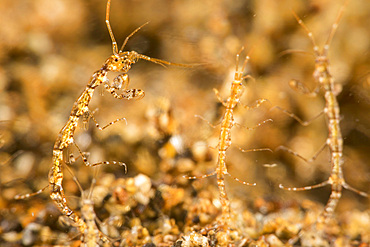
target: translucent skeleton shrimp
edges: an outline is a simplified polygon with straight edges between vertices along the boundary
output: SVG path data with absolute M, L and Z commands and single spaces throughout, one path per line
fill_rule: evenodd
M 217 148 L 218 150 L 218 156 L 217 167 L 215 171 L 209 174 L 201 176 L 183 176 L 186 178 L 191 179 L 206 178 L 217 174 L 217 182 L 220 193 L 220 198 L 222 213 L 222 221 L 227 225 L 230 220 L 230 202 L 226 193 L 225 180 L 225 175 L 228 175 L 240 183 L 251 186 L 255 186 L 255 183 L 248 183 L 230 175 L 226 166 L 226 152 L 232 143 L 231 138 L 231 130 L 233 126 L 238 124 L 234 120 L 233 113 L 234 109 L 240 101 L 240 97 L 242 96 L 244 88 L 242 82 L 246 79 L 254 79 L 249 75 L 243 76 L 243 73 L 250 58 L 248 53 L 245 59 L 242 68 L 239 70 L 239 57 L 241 52 L 244 48 L 236 55 L 236 67 L 234 77 L 234 79 L 231 84 L 230 95 L 225 102 L 221 97 L 217 89 L 214 89 L 216 96 L 226 109 L 222 119 L 219 140 Z M 268 101 L 265 99 L 259 99 L 253 107 L 244 106 L 245 108 L 250 109 L 260 106 L 262 103 Z M 239 148 L 242 152 L 259 151 L 272 151 L 266 148 L 245 150 Z M 268 119 L 253 127 L 245 127 L 248 129 L 253 129 L 263 124 L 273 120 Z
M 85 119 L 87 115 L 91 117 L 99 130 L 103 130 L 113 124 L 125 118 L 118 119 L 101 128 L 89 108 L 89 104 L 95 90 L 99 85 L 103 84 L 106 90 L 118 99 L 140 99 L 144 97 L 145 93 L 140 89 L 127 89 L 129 82 L 128 72 L 133 64 L 142 59 L 165 66 L 166 65 L 173 65 L 187 67 L 193 67 L 192 65 L 178 64 L 165 61 L 153 58 L 140 54 L 135 51 L 123 51 L 123 50 L 129 39 L 147 23 L 134 30 L 125 40 L 120 50 L 118 50 L 116 41 L 109 21 L 110 5 L 111 0 L 108 0 L 106 7 L 106 23 L 112 42 L 113 54 L 104 62 L 103 66 L 92 75 L 90 80 L 86 87 L 74 104 L 69 118 L 67 122 L 61 130 L 55 142 L 53 150 L 53 165 L 50 171 L 49 178 L 49 185 L 42 189 L 34 193 L 16 196 L 15 199 L 23 199 L 40 193 L 48 187 L 52 188 L 50 196 L 62 213 L 74 221 L 79 227 L 82 234 L 86 228 L 86 223 L 68 206 L 62 185 L 63 177 L 62 164 L 63 166 L 63 151 L 72 144 L 76 146 L 86 166 L 93 166 L 105 164 L 115 164 L 124 165 L 123 163 L 117 162 L 101 162 L 94 164 L 90 164 L 81 150 L 74 141 L 74 134 L 80 119 Z M 110 84 L 107 76 L 108 72 L 121 72 Z M 122 93 L 118 93 L 117 90 L 122 90 Z
M 305 126 L 309 124 L 313 120 L 324 114 L 325 114 L 328 125 L 328 136 L 325 143 L 313 157 L 308 160 L 290 149 L 283 146 L 278 147 L 300 158 L 307 162 L 315 160 L 327 145 L 330 151 L 331 173 L 329 179 L 321 183 L 315 185 L 298 188 L 294 187 L 290 188 L 279 184 L 280 188 L 291 191 L 300 191 L 309 190 L 322 187 L 331 183 L 331 193 L 322 215 L 319 219 L 319 222 L 325 222 L 332 217 L 342 193 L 342 187 L 355 192 L 367 198 L 368 194 L 360 191 L 352 187 L 345 182 L 342 169 L 343 159 L 343 140 L 340 128 L 340 110 L 336 96 L 340 93 L 340 89 L 339 85 L 335 84 L 334 79 L 329 71 L 328 51 L 333 37 L 337 29 L 340 20 L 342 16 L 346 5 L 344 5 L 340 10 L 336 20 L 332 27 L 330 34 L 321 52 L 312 33 L 294 11 L 293 15 L 306 32 L 313 45 L 315 61 L 315 68 L 313 76 L 317 84 L 317 89 L 311 92 L 304 85 L 292 79 L 291 85 L 295 87 L 300 91 L 308 95 L 315 95 L 319 88 L 323 89 L 326 104 L 324 110 L 315 117 L 309 121 L 303 121 L 292 113 L 280 108 L 283 112 L 292 117 Z
M 102 243 L 111 245 L 112 244 L 110 239 L 100 231 L 97 225 L 97 221 L 98 219 L 94 210 L 94 202 L 92 197 L 94 185 L 96 184 L 96 180 L 94 177 L 93 179 L 88 193 L 84 192 L 80 183 L 77 178 L 67 164 L 66 168 L 73 177 L 73 179 L 76 183 L 81 193 L 81 216 L 86 224 L 86 229 L 84 229 L 84 232 L 81 232 L 81 246 L 88 247 L 92 247 L 101 246 L 98 244 Z

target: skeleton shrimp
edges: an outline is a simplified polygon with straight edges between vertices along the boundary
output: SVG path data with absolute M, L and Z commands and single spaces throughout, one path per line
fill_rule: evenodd
M 331 185 L 331 194 L 322 214 L 322 218 L 320 217 L 319 222 L 326 222 L 332 217 L 342 193 L 342 187 L 355 192 L 364 197 L 368 197 L 368 194 L 360 191 L 352 187 L 345 182 L 342 169 L 343 159 L 343 140 L 340 127 L 340 108 L 336 97 L 340 92 L 340 87 L 335 83 L 334 79 L 330 73 L 329 68 L 328 51 L 333 37 L 337 29 L 340 20 L 344 12 L 345 4 L 340 10 L 336 20 L 333 25 L 329 36 L 321 51 L 316 42 L 312 33 L 294 11 L 293 14 L 299 24 L 303 27 L 311 41 L 313 46 L 313 54 L 315 58 L 315 69 L 313 73 L 313 77 L 317 83 L 317 92 L 320 87 L 324 92 L 324 96 L 326 104 L 324 110 L 311 120 L 306 122 L 301 120 L 293 114 L 282 109 L 284 113 L 294 118 L 303 125 L 307 125 L 313 120 L 324 114 L 326 117 L 328 125 L 328 136 L 325 143 L 313 157 L 309 160 L 305 159 L 297 153 L 283 146 L 279 149 L 283 149 L 307 162 L 314 160 L 323 151 L 326 146 L 328 146 L 331 154 L 330 160 L 331 164 L 331 171 L 329 179 L 321 183 L 315 185 L 298 188 L 292 187 L 291 189 L 280 184 L 279 187 L 286 190 L 293 191 L 300 191 L 309 190 L 322 187 L 329 184 Z M 310 95 L 316 94 L 316 92 L 311 92 L 301 84 L 296 81 L 291 81 L 291 85 L 303 88 L 303 93 Z
M 104 243 L 111 245 L 111 240 L 100 231 L 97 225 L 97 221 L 98 219 L 94 210 L 94 201 L 92 197 L 94 185 L 96 184 L 96 178 L 93 178 L 90 188 L 88 193 L 84 192 L 80 183 L 78 179 L 74 174 L 67 164 L 66 167 L 69 172 L 73 177 L 73 179 L 77 185 L 81 193 L 81 216 L 86 224 L 86 229 L 81 234 L 81 242 L 82 242 L 80 246 L 89 247 L 94 247 L 99 246 L 100 242 Z
M 242 68 L 239 70 L 239 57 L 242 50 L 236 55 L 236 67 L 233 81 L 231 84 L 230 95 L 225 102 L 221 97 L 217 89 L 214 89 L 216 96 L 226 109 L 222 119 L 220 132 L 218 146 L 218 156 L 217 167 L 215 171 L 209 174 L 201 176 L 191 176 L 193 177 L 184 176 L 189 179 L 206 178 L 217 174 L 217 182 L 220 193 L 220 198 L 222 214 L 222 221 L 227 225 L 230 220 L 230 202 L 226 193 L 225 180 L 225 175 L 231 176 L 228 171 L 226 165 L 226 151 L 232 145 L 231 136 L 231 130 L 233 126 L 238 124 L 234 120 L 233 113 L 234 109 L 240 101 L 244 89 L 242 84 L 243 80 L 253 78 L 252 76 L 248 75 L 243 76 L 243 73 L 250 58 L 248 53 L 245 59 Z M 259 99 L 253 107 L 243 106 L 248 109 L 259 107 L 258 106 L 267 100 L 265 99 Z M 240 148 L 240 150 L 244 152 L 255 151 L 272 151 L 266 148 L 258 149 L 244 150 Z M 243 184 L 251 186 L 255 186 L 255 183 L 249 183 L 242 181 L 235 177 L 232 177 L 237 181 Z M 268 119 L 253 127 L 246 128 L 248 129 L 253 129 L 267 122 L 273 120 Z
M 122 51 L 129 39 L 147 23 L 134 30 L 130 35 L 126 37 L 120 50 L 118 50 L 117 44 L 109 21 L 110 7 L 110 0 L 108 0 L 106 7 L 106 25 L 112 41 L 112 46 L 113 54 L 104 62 L 103 66 L 92 75 L 89 82 L 84 90 L 74 104 L 68 121 L 60 131 L 53 148 L 53 165 L 50 171 L 49 178 L 49 185 L 42 189 L 34 193 L 16 196 L 15 199 L 23 199 L 40 193 L 50 186 L 51 190 L 50 196 L 61 212 L 75 222 L 79 227 L 82 234 L 87 227 L 85 222 L 68 206 L 62 185 L 63 177 L 62 164 L 63 166 L 63 151 L 72 144 L 76 146 L 86 166 L 93 166 L 111 163 L 125 165 L 119 162 L 101 162 L 94 164 L 90 164 L 81 150 L 74 141 L 74 134 L 80 118 L 85 118 L 87 114 L 93 119 L 98 129 L 103 130 L 113 124 L 125 118 L 118 119 L 101 128 L 89 108 L 89 104 L 95 90 L 99 85 L 103 84 L 105 89 L 117 99 L 139 99 L 143 98 L 145 94 L 143 90 L 139 89 L 127 89 L 129 82 L 128 72 L 133 64 L 142 59 L 165 66 L 166 65 L 172 65 L 186 67 L 194 67 L 191 65 L 173 63 L 150 57 L 140 54 L 135 51 Z M 123 73 L 114 78 L 113 83 L 110 83 L 107 76 L 108 72 L 120 72 Z M 117 90 L 122 90 L 122 93 L 118 93 Z

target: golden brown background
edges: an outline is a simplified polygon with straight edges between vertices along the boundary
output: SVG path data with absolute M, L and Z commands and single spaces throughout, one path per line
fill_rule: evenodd
M 180 63 L 203 64 L 190 69 L 171 66 L 164 68 L 146 61 L 139 61 L 129 72 L 131 88 L 142 88 L 147 94 L 141 101 L 119 101 L 98 87 L 90 107 L 91 111 L 98 108 L 95 116 L 102 125 L 121 117 L 126 117 L 128 124 L 118 123 L 101 132 L 90 121 L 88 129 L 79 128 L 74 138 L 83 150 L 90 153 L 90 163 L 107 160 L 118 160 L 127 163 L 128 175 L 124 174 L 123 169 L 113 166 L 102 167 L 97 174 L 79 160 L 71 166 L 84 188 L 88 188 L 94 174 L 98 181 L 106 174 L 114 173 L 116 178 L 124 178 L 143 173 L 149 176 L 154 184 L 191 185 L 182 175 L 201 175 L 214 170 L 217 158 L 215 150 L 202 151 L 204 147 L 217 145 L 219 127 L 215 129 L 193 115 L 200 115 L 216 125 L 222 116 L 224 109 L 215 96 L 212 89 L 217 87 L 223 97 L 227 97 L 235 66 L 235 56 L 243 45 L 248 52 L 254 46 L 247 72 L 256 79 L 245 81 L 246 89 L 241 100 L 244 104 L 251 104 L 259 98 L 266 98 L 271 102 L 249 112 L 238 106 L 235 112 L 236 122 L 250 127 L 270 117 L 274 122 L 249 131 L 237 126 L 233 128 L 232 142 L 245 149 L 264 147 L 274 149 L 281 145 L 288 146 L 309 159 L 327 139 L 326 119 L 321 117 L 305 128 L 272 106 L 280 106 L 307 120 L 318 114 L 324 107 L 323 95 L 311 98 L 293 91 L 288 84 L 290 78 L 298 79 L 311 89 L 315 87 L 312 76 L 314 61 L 312 56 L 297 53 L 282 56 L 278 54 L 288 49 L 312 50 L 312 45 L 306 34 L 293 17 L 291 10 L 295 11 L 312 31 L 319 46 L 325 43 L 343 1 L 330 0 L 294 1 L 255 0 L 249 1 L 206 0 L 202 1 L 112 0 L 111 24 L 119 46 L 130 32 L 147 21 L 151 22 L 132 37 L 125 48 L 153 57 Z M 35 220 L 37 213 L 45 207 L 54 207 L 47 192 L 25 201 L 13 201 L 15 195 L 33 192 L 48 185 L 47 175 L 50 168 L 53 143 L 69 115 L 72 105 L 84 88 L 93 72 L 98 69 L 112 52 L 111 42 L 105 24 L 106 1 L 90 0 L 1 0 L 0 5 L 0 154 L 1 163 L 0 233 L 14 232 L 21 233 L 23 227 Z M 343 86 L 343 92 L 338 97 L 342 118 L 341 124 L 344 141 L 344 175 L 348 183 L 359 190 L 369 192 L 370 161 L 370 64 L 370 2 L 366 0 L 351 0 L 347 6 L 330 48 L 331 71 L 337 83 Z M 241 153 L 235 145 L 228 150 L 227 161 L 230 173 L 245 181 L 258 183 L 256 187 L 248 187 L 227 179 L 227 189 L 231 200 L 241 200 L 246 208 L 251 208 L 259 198 L 285 203 L 308 199 L 325 204 L 330 194 L 330 187 L 304 192 L 289 192 L 278 189 L 278 184 L 297 187 L 319 183 L 327 179 L 330 173 L 329 152 L 327 148 L 315 162 L 307 164 L 284 151 Z M 369 200 L 345 190 L 337 209 L 339 216 L 347 211 L 366 210 L 369 218 Z M 68 199 L 75 202 L 80 194 L 76 185 L 67 172 L 64 184 Z M 197 188 L 210 189 L 217 198 L 215 177 L 194 182 Z M 167 142 L 174 134 L 184 143 L 177 153 Z M 156 122 L 167 108 L 172 113 L 161 129 Z M 77 151 L 72 147 L 69 151 L 77 155 Z

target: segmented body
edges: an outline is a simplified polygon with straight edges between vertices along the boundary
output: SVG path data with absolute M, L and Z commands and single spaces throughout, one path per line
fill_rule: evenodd
M 102 235 L 96 223 L 96 215 L 94 209 L 94 204 L 92 200 L 93 199 L 89 199 L 85 198 L 87 199 L 83 199 L 82 203 L 81 212 L 82 217 L 86 225 L 86 229 L 83 233 L 82 242 L 82 246 L 88 247 L 92 247 L 99 246 L 99 244 L 100 240 L 105 243 L 109 243 L 109 241 L 106 236 Z
M 328 124 L 328 137 L 326 142 L 329 147 L 331 155 L 331 174 L 328 181 L 332 186 L 332 191 L 329 200 L 324 209 L 324 218 L 327 218 L 332 215 L 341 196 L 342 186 L 345 186 L 342 169 L 343 157 L 343 140 L 340 128 L 340 111 L 335 92 L 334 84 L 334 80 L 329 71 L 329 65 L 326 57 L 319 56 L 316 60 L 316 68 L 314 73 L 314 77 L 318 83 L 319 82 L 325 93 L 325 97 L 326 105 L 324 111 Z
M 326 104 L 324 109 L 324 113 L 327 119 L 328 135 L 326 142 L 329 148 L 331 156 L 330 160 L 331 164 L 331 173 L 329 179 L 324 184 L 331 184 L 332 190 L 328 201 L 324 209 L 323 216 L 324 221 L 332 217 L 339 200 L 341 197 L 343 187 L 353 191 L 367 198 L 368 194 L 360 191 L 352 187 L 346 183 L 343 174 L 343 170 L 342 166 L 344 162 L 343 159 L 343 140 L 340 125 L 340 108 L 337 100 L 337 96 L 340 92 L 335 84 L 334 78 L 332 76 L 329 71 L 329 62 L 326 55 L 325 48 L 322 55 L 316 56 L 315 70 L 313 74 L 314 78 L 319 84 L 323 90 Z
M 293 12 L 294 15 L 298 22 L 306 31 L 313 45 L 315 60 L 315 69 L 313 75 L 318 87 L 322 89 L 324 93 L 325 103 L 324 113 L 327 121 L 328 136 L 325 144 L 311 160 L 314 160 L 317 156 L 324 148 L 327 145 L 330 151 L 330 157 L 331 171 L 329 179 L 319 184 L 300 188 L 288 188 L 280 185 L 280 187 L 287 190 L 298 191 L 308 190 L 321 187 L 330 184 L 332 188 L 329 199 L 324 208 L 323 215 L 319 218 L 319 222 L 327 222 L 332 217 L 341 196 L 343 187 L 353 191 L 363 196 L 368 197 L 368 194 L 353 188 L 346 183 L 344 178 L 342 169 L 343 159 L 343 140 L 340 127 L 340 108 L 337 100 L 337 96 L 340 92 L 339 87 L 335 82 L 329 70 L 328 49 L 329 51 L 330 44 L 342 15 L 345 7 L 345 4 L 339 12 L 336 22 L 333 25 L 329 37 L 321 51 L 317 45 L 311 31 L 306 26 L 300 18 Z M 303 157 L 290 150 L 286 149 L 291 153 L 301 158 Z M 307 94 L 314 94 L 312 93 L 307 91 Z M 300 119 L 299 122 L 304 123 Z M 296 116 L 293 117 L 298 120 Z
M 96 214 L 94 210 L 94 202 L 92 198 L 92 191 L 91 191 L 88 196 L 85 196 L 83 192 L 82 196 L 82 200 L 81 215 L 86 225 L 86 228 L 82 235 L 81 240 L 82 238 L 82 245 L 80 246 L 88 247 L 92 247 L 99 246 L 100 241 L 101 242 L 106 243 L 110 243 L 110 241 L 99 229 L 96 223 L 97 218 Z
M 81 217 L 86 225 L 85 229 L 81 233 L 81 247 L 98 247 L 102 243 L 112 244 L 106 235 L 103 234 L 99 229 L 96 222 L 98 219 L 94 210 L 93 191 L 94 185 L 96 184 L 96 180 L 97 179 L 93 178 L 88 194 L 83 190 L 81 185 L 78 179 L 68 165 L 66 167 L 67 169 L 73 177 L 73 179 L 76 183 L 81 193 Z M 81 231 L 81 227 L 80 228 Z
M 218 165 L 216 169 L 217 178 L 217 182 L 220 193 L 220 199 L 222 207 L 222 212 L 224 216 L 228 218 L 230 214 L 230 202 L 227 196 L 225 185 L 225 177 L 228 173 L 226 165 L 226 152 L 232 143 L 231 138 L 231 130 L 234 125 L 234 120 L 233 113 L 234 109 L 239 102 L 240 98 L 243 93 L 243 87 L 242 83 L 243 79 L 243 70 L 239 71 L 238 68 L 238 63 L 237 65 L 233 81 L 231 84 L 230 95 L 226 102 L 223 102 L 226 108 L 221 124 L 221 128 L 220 132 L 218 148 Z M 246 61 L 250 58 L 247 56 Z
M 227 195 L 225 184 L 225 175 L 229 175 L 235 180 L 246 185 L 255 186 L 255 183 L 248 183 L 230 175 L 227 169 L 226 162 L 226 151 L 232 145 L 231 134 L 232 127 L 237 124 L 234 120 L 234 110 L 240 101 L 240 97 L 242 96 L 244 88 L 242 83 L 245 78 L 253 78 L 249 75 L 243 76 L 243 72 L 249 59 L 249 55 L 247 55 L 241 69 L 239 69 L 239 57 L 240 53 L 238 53 L 236 57 L 236 68 L 234 76 L 234 79 L 231 84 L 230 95 L 225 102 L 220 96 L 218 90 L 214 89 L 216 95 L 219 101 L 224 105 L 226 109 L 222 119 L 218 145 L 217 147 L 218 151 L 217 167 L 215 171 L 209 174 L 201 176 L 185 176 L 186 178 L 191 179 L 204 178 L 215 175 L 217 176 L 217 182 L 220 193 L 220 200 L 222 213 L 221 222 L 221 226 L 227 226 L 230 221 L 230 202 Z M 272 151 L 267 148 L 244 150 L 240 148 L 239 149 L 244 152 L 255 151 Z M 265 99 L 261 99 L 256 102 L 256 105 L 251 107 L 243 106 L 247 108 L 254 108 L 260 106 L 262 103 L 268 101 Z M 245 127 L 248 129 L 252 129 L 273 120 L 269 119 L 260 123 L 253 127 Z
M 104 82 L 107 88 L 111 89 L 111 92 L 116 92 L 109 85 L 107 76 L 108 68 L 113 67 L 111 63 L 112 58 L 106 61 L 102 68 L 94 73 L 85 89 L 74 104 L 68 121 L 61 130 L 54 145 L 53 152 L 53 165 L 50 172 L 49 183 L 51 190 L 50 197 L 56 204 L 63 214 L 70 218 L 79 225 L 81 232 L 85 232 L 86 224 L 82 219 L 73 212 L 67 204 L 66 199 L 62 185 L 63 175 L 62 167 L 64 162 L 63 159 L 63 151 L 72 144 L 74 143 L 74 134 L 80 118 L 89 112 L 89 108 L 88 107 L 93 95 L 95 89 Z M 118 95 L 122 98 L 128 99 L 142 97 L 144 91 L 132 89 L 134 90 L 127 90 L 124 94 Z
M 91 247 L 99 246 L 98 244 L 100 239 L 102 238 L 101 234 L 96 224 L 95 219 L 96 221 L 96 216 L 94 210 L 94 205 L 91 199 L 83 199 L 83 205 L 81 209 L 81 214 L 84 221 L 86 225 L 86 229 L 83 233 L 82 244 L 83 242 L 82 246 Z
M 92 166 L 104 164 L 123 164 L 119 162 L 101 162 L 94 164 L 90 164 L 87 159 L 74 141 L 74 135 L 80 119 L 86 121 L 86 116 L 90 117 L 94 120 L 97 127 L 101 130 L 125 118 L 118 119 L 110 123 L 103 127 L 100 127 L 89 108 L 89 104 L 92 98 L 94 92 L 97 87 L 103 84 L 105 89 L 117 99 L 141 99 L 145 95 L 144 91 L 137 89 L 127 89 L 129 82 L 129 77 L 127 73 L 130 69 L 132 64 L 136 63 L 140 59 L 146 60 L 163 66 L 168 65 L 172 65 L 186 67 L 193 67 L 192 65 L 178 64 L 165 61 L 140 54 L 134 51 L 122 51 L 130 37 L 143 27 L 146 23 L 135 30 L 126 38 L 120 50 L 118 50 L 116 41 L 109 21 L 110 5 L 110 0 L 108 0 L 106 8 L 106 23 L 112 42 L 112 46 L 113 54 L 106 60 L 101 68 L 94 73 L 86 87 L 74 104 L 68 121 L 61 130 L 54 145 L 53 152 L 53 164 L 49 176 L 49 186 L 46 187 L 34 193 L 24 195 L 16 196 L 15 199 L 23 199 L 40 193 L 48 187 L 51 188 L 50 196 L 62 213 L 70 218 L 79 228 L 82 234 L 86 229 L 86 223 L 68 206 L 64 191 L 62 184 L 63 180 L 63 169 L 62 171 L 64 150 L 73 144 L 77 147 L 84 162 L 88 166 Z M 121 74 L 114 78 L 111 84 L 107 76 L 109 72 L 120 72 Z M 117 93 L 119 89 L 121 93 Z

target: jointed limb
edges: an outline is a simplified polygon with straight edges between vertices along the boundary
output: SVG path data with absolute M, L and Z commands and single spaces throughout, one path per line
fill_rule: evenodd
M 213 90 L 216 96 L 219 101 L 220 102 L 221 102 L 223 106 L 227 107 L 227 102 L 222 99 L 220 95 L 218 90 L 214 88 L 213 89 Z
M 267 104 L 268 102 L 271 106 L 271 102 L 267 99 L 260 99 L 256 100 L 252 105 L 245 105 L 241 102 L 238 103 L 245 108 L 247 110 L 255 109 L 256 108 L 261 107 L 259 106 L 266 102 Z
M 327 145 L 327 143 L 324 143 L 316 153 L 309 159 L 307 159 L 300 155 L 300 154 L 285 146 L 278 146 L 274 151 L 283 150 L 301 159 L 307 163 L 309 163 L 315 160 L 319 155 L 325 148 Z
M 92 164 L 90 163 L 85 155 L 84 151 L 83 153 L 82 151 L 76 143 L 75 142 L 73 143 L 78 150 L 79 153 L 82 159 L 84 164 L 89 167 L 92 167 L 102 165 L 110 165 L 110 164 L 122 166 L 125 168 L 125 173 L 127 173 L 127 168 L 126 164 L 122 163 L 123 162 L 111 161 L 107 161 L 99 162 Z
M 271 110 L 276 108 L 277 109 L 281 111 L 285 114 L 289 116 L 297 121 L 302 125 L 305 126 L 307 126 L 312 123 L 311 122 L 315 120 L 321 116 L 326 112 L 323 111 L 318 114 L 318 115 L 314 117 L 309 120 L 305 121 L 301 120 L 299 117 L 292 113 L 278 106 L 275 106 L 271 108 Z
M 367 193 L 354 188 L 346 183 L 344 182 L 342 185 L 343 187 L 356 193 L 364 197 L 369 197 L 369 194 Z
M 210 177 L 216 175 L 216 171 L 213 172 L 209 174 L 198 176 L 189 176 L 185 175 L 183 176 L 184 178 L 192 180 L 197 179 L 201 179 Z
M 214 125 L 202 116 L 198 115 L 195 115 L 195 117 L 199 118 L 208 124 L 210 127 L 215 128 L 216 128 L 216 126 L 221 124 L 221 122 L 216 124 L 217 125 Z
M 123 121 L 124 120 L 127 126 L 127 122 L 126 118 L 123 117 L 115 120 L 102 127 L 100 127 L 100 126 L 93 114 L 93 112 L 89 111 L 88 112 L 89 116 L 92 118 L 95 123 L 96 127 L 100 130 L 102 131 L 108 127 L 120 121 Z
M 322 187 L 327 185 L 331 183 L 329 182 L 331 181 L 327 180 L 323 182 L 315 185 L 302 187 L 286 187 L 281 184 L 279 184 L 279 188 L 290 191 L 302 191 L 314 189 Z
M 238 126 L 244 128 L 248 130 L 253 130 L 262 125 L 269 122 L 273 122 L 273 120 L 272 119 L 269 119 L 265 120 L 261 122 L 254 126 L 250 127 L 245 126 L 238 123 L 234 123 L 235 126 Z

